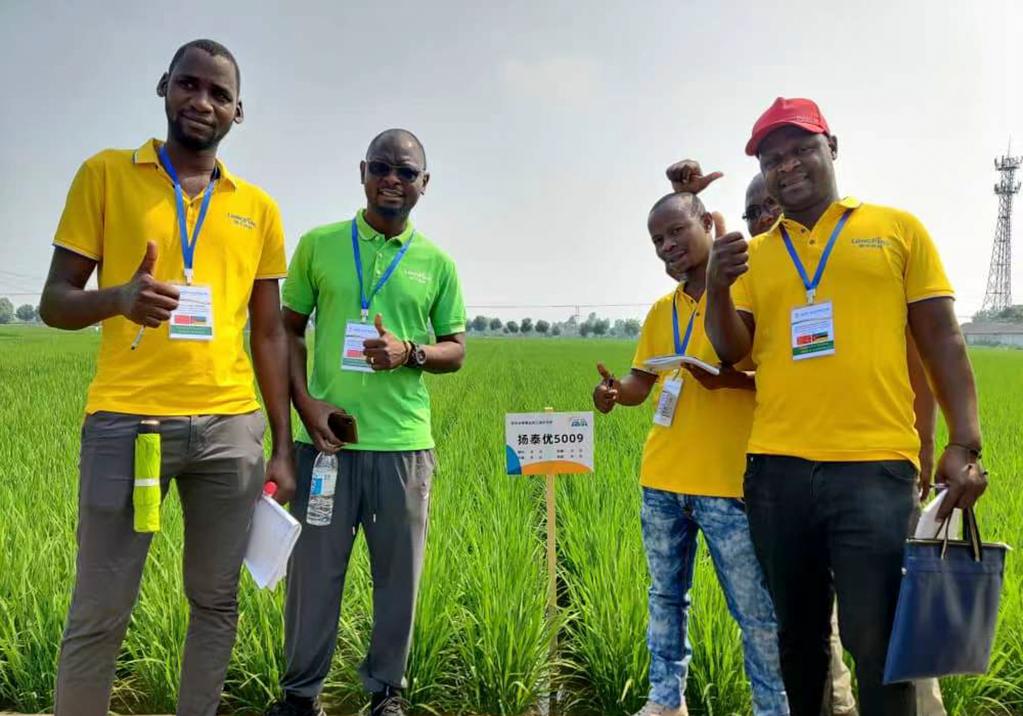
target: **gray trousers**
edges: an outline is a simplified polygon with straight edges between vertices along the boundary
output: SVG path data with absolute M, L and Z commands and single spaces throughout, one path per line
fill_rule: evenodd
M 291 507 L 293 515 L 304 525 L 290 561 L 286 585 L 285 640 L 287 667 L 282 686 L 287 695 L 309 698 L 318 696 L 329 671 L 336 643 L 342 595 L 348 563 L 359 525 L 365 532 L 371 563 L 374 620 L 369 651 L 359 669 L 364 688 L 373 693 L 388 687 L 405 688 L 404 674 L 410 649 L 416 600 L 426 538 L 431 480 L 435 465 L 433 450 L 387 452 L 341 451 L 331 524 L 317 527 L 305 523 L 313 463 L 318 452 L 310 444 L 296 443 L 298 489 Z
M 161 418 L 162 489 L 165 494 L 171 478 L 175 478 L 184 516 L 184 589 L 191 608 L 179 688 L 178 716 L 215 716 L 237 628 L 237 589 L 251 518 L 263 484 L 263 435 L 266 424 L 260 411 L 244 415 Z M 107 716 L 116 661 L 138 592 L 152 535 L 136 533 L 133 527 L 134 442 L 141 416 L 98 412 L 87 417 L 82 432 L 75 588 L 60 651 L 55 697 L 55 716 Z M 161 608 L 173 608 L 173 598 Z

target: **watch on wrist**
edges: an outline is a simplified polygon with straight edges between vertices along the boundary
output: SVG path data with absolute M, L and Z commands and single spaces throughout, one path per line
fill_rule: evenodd
M 422 369 L 425 365 L 427 359 L 425 349 L 414 342 L 409 341 L 408 357 L 406 361 L 407 366 Z

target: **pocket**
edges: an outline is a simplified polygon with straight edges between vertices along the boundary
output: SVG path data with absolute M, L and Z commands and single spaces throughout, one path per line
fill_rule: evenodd
M 267 427 L 267 421 L 262 411 L 256 411 L 245 416 L 246 427 L 250 435 L 258 444 L 263 445 Z
M 917 479 L 918 473 L 916 467 L 909 460 L 887 460 L 878 462 L 878 466 L 883 474 L 901 483 L 915 484 Z
M 432 485 L 432 478 L 436 468 L 436 459 L 433 450 L 425 450 L 416 454 L 413 458 L 413 467 L 414 473 L 412 481 L 412 487 L 417 490 L 424 500 L 429 498 Z
M 759 454 L 747 454 L 746 461 L 746 467 L 743 479 L 743 489 L 744 497 L 748 497 L 751 491 L 751 487 L 757 484 L 758 478 L 762 472 L 766 457 Z M 745 510 L 745 502 L 743 502 L 743 507 Z
M 101 436 L 94 433 L 82 442 L 80 457 L 80 504 L 82 508 L 117 512 L 130 509 L 134 482 L 134 434 L 125 435 Z

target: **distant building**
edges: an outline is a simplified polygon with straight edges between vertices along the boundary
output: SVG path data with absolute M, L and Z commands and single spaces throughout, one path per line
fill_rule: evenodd
M 1023 323 L 989 322 L 971 322 L 961 325 L 962 332 L 968 345 L 1002 345 L 1023 348 Z

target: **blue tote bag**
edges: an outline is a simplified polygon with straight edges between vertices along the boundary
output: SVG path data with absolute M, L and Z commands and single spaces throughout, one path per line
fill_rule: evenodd
M 973 510 L 964 510 L 964 541 L 948 540 L 948 517 L 939 532 L 944 538 L 907 540 L 904 553 L 903 575 L 884 672 L 884 684 L 959 674 L 981 674 L 987 670 L 993 643 L 1003 579 L 1006 544 L 982 544 Z

